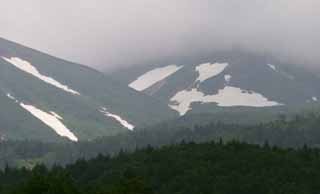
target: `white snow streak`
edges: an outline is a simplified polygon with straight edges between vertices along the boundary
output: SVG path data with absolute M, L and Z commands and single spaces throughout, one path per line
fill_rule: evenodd
M 267 64 L 271 69 L 277 72 L 278 72 L 278 71 L 275 65 L 269 64 Z
M 215 63 L 213 64 L 207 63 L 203 64 L 201 64 L 196 67 L 196 70 L 199 74 L 198 79 L 197 77 L 196 82 L 198 81 L 202 82 L 206 80 L 216 76 L 223 72 L 224 70 L 228 65 L 228 63 Z
M 45 124 L 51 128 L 59 135 L 63 137 L 66 137 L 72 141 L 78 141 L 78 138 L 59 120 L 63 120 L 63 118 L 56 113 L 52 111 L 49 113 L 48 113 L 37 108 L 31 105 L 27 105 L 21 102 L 19 103 L 16 99 L 15 97 L 8 93 L 7 95 L 8 97 L 9 98 L 13 100 L 17 103 L 24 109 L 28 111 L 30 113 L 35 117 Z
M 101 108 L 100 112 L 104 114 L 105 116 L 113 118 L 117 121 L 124 127 L 130 130 L 132 130 L 136 127 L 135 126 L 131 124 L 127 121 L 123 119 L 118 115 L 108 112 L 106 108 L 104 107 L 102 108 Z
M 129 88 L 130 87 L 138 91 L 142 91 L 157 83 L 157 82 L 161 81 L 166 78 L 173 74 L 182 68 L 184 66 L 170 65 L 168 66 L 154 69 L 144 74 L 136 79 L 136 80 L 129 84 Z
M 12 100 L 13 100 L 17 103 L 18 103 L 18 99 L 17 101 L 16 98 L 9 93 L 7 93 L 7 97 Z
M 21 108 L 22 107 L 29 112 L 34 116 L 40 120 L 45 124 L 54 130 L 58 135 L 69 138 L 72 141 L 78 141 L 78 138 L 55 116 L 53 115 L 43 111 L 31 105 L 27 105 L 23 103 L 20 103 Z
M 318 98 L 314 96 L 313 98 L 312 96 L 312 100 L 316 102 L 318 101 Z
M 14 97 L 9 93 L 7 93 L 7 97 L 11 99 L 12 100 L 16 100 L 15 97 Z
M 236 87 L 226 86 L 225 88 L 218 91 L 218 94 L 212 95 L 206 95 L 194 87 L 192 90 L 184 90 L 179 92 L 169 100 L 174 103 L 168 106 L 180 113 L 181 116 L 185 114 L 192 109 L 191 106 L 193 102 L 199 102 L 203 104 L 206 103 L 217 103 L 218 106 L 225 107 L 240 106 L 259 107 L 278 106 L 283 104 L 274 101 L 270 101 L 262 95 L 258 93 L 253 92 L 249 92 Z
M 45 82 L 56 87 L 65 91 L 76 95 L 80 95 L 80 93 L 76 91 L 69 88 L 68 86 L 64 85 L 52 78 L 41 74 L 37 69 L 28 62 L 19 58 L 15 57 L 10 58 L 2 57 L 5 60 L 16 67 L 17 68 L 23 71 L 32 75 Z
M 228 84 L 231 80 L 232 76 L 228 74 L 227 73 L 224 77 L 225 80 Z

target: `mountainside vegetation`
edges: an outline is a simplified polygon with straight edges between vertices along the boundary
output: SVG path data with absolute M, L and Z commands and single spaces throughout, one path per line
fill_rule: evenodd
M 130 88 L 95 70 L 88 67 L 60 59 L 32 49 L 0 38 L 0 138 L 7 140 L 34 140 L 48 142 L 56 142 L 63 141 L 63 137 L 57 134 L 52 128 L 48 126 L 40 119 L 33 115 L 22 107 L 21 103 L 34 107 L 48 114 L 53 112 L 59 115 L 59 119 L 79 140 L 91 140 L 99 137 L 115 135 L 129 130 L 111 116 L 107 116 L 100 111 L 103 107 L 112 114 L 120 117 L 135 126 L 145 126 L 159 122 L 177 116 L 168 106 L 146 95 L 137 92 Z M 78 92 L 78 94 L 67 92 L 71 90 Z
M 235 124 L 227 124 L 220 122 L 213 122 L 203 125 L 191 125 L 187 127 L 183 125 L 173 125 L 172 122 L 166 123 L 161 123 L 152 127 L 109 137 L 100 138 L 93 141 L 81 141 L 77 143 L 71 143 L 67 141 L 58 143 L 48 143 L 33 141 L 4 141 L 0 142 L 0 167 L 4 168 L 6 164 L 13 166 L 32 168 L 37 164 L 42 163 L 51 166 L 58 164 L 64 165 L 74 162 L 80 158 L 89 159 L 95 157 L 100 154 L 115 155 L 122 150 L 131 152 L 138 148 L 143 148 L 149 145 L 155 147 L 180 143 L 181 141 L 198 143 L 221 139 L 225 141 L 235 140 L 262 145 L 267 142 L 271 145 L 275 145 L 281 147 L 291 147 L 296 148 L 305 145 L 312 147 L 319 147 L 320 143 L 320 115 L 316 113 L 311 113 L 304 115 L 297 115 L 291 118 L 287 118 L 283 115 L 274 121 L 253 125 Z
M 185 103 L 193 98 L 193 102 L 190 106 L 191 108 L 188 113 L 213 113 L 227 109 L 231 106 L 233 108 L 239 108 L 233 103 L 246 107 L 254 107 L 251 103 L 255 101 L 251 98 L 244 102 L 250 102 L 249 105 L 238 99 L 241 95 L 247 92 L 250 94 L 260 94 L 270 101 L 276 101 L 283 106 L 272 106 L 272 108 L 280 109 L 284 106 L 289 107 L 317 102 L 320 97 L 320 88 L 316 83 L 320 80 L 318 74 L 310 71 L 296 64 L 280 61 L 270 55 L 262 55 L 237 49 L 223 52 L 215 52 L 205 57 L 201 55 L 167 58 L 147 64 L 125 68 L 118 71 L 106 74 L 123 83 L 129 85 L 137 79 L 141 79 L 148 73 L 168 66 L 173 64 L 183 67 L 174 73 L 143 90 L 141 92 L 161 100 L 167 104 L 175 105 L 178 101 L 171 99 L 177 94 L 182 91 L 190 91 L 197 88 L 197 94 L 192 94 L 184 99 L 180 97 L 179 101 Z M 199 92 L 207 96 L 214 95 L 223 97 L 223 100 L 218 100 L 209 102 L 198 98 Z M 226 92 L 226 87 L 236 88 L 240 88 L 243 92 L 223 95 L 223 91 Z M 208 79 L 198 82 L 200 75 L 208 76 Z M 228 64 L 223 70 L 219 71 L 220 64 Z M 260 109 L 267 106 L 258 103 Z M 144 78 L 147 83 L 150 79 L 149 76 Z M 203 72 L 199 71 L 201 66 L 203 66 Z M 158 75 L 154 72 L 153 78 Z M 158 74 L 163 73 L 160 70 Z
M 0 194 L 184 194 L 279 194 L 316 194 L 320 189 L 320 100 L 320 86 L 313 84 L 319 82 L 319 76 L 287 64 L 282 64 L 263 56 L 255 56 L 245 53 L 222 53 L 205 61 L 193 60 L 168 67 L 161 65 L 142 67 L 111 75 L 106 75 L 88 67 L 66 61 L 0 38 Z M 137 82 L 132 87 L 130 83 L 154 67 L 158 69 Z

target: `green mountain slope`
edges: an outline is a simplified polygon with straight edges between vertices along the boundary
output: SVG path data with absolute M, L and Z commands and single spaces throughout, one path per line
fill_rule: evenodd
M 150 146 L 156 147 L 175 144 L 182 142 L 206 142 L 214 140 L 218 140 L 229 141 L 234 140 L 262 145 L 267 142 L 271 146 L 275 146 L 297 148 L 306 145 L 316 148 L 320 147 L 320 135 L 319 131 L 320 117 L 319 113 L 308 112 L 300 115 L 282 116 L 275 120 L 268 122 L 263 122 L 253 125 L 244 124 L 224 123 L 217 121 L 213 118 L 210 122 L 208 117 L 202 116 L 196 118 L 187 116 L 168 122 L 164 122 L 145 129 L 138 129 L 134 132 L 131 131 L 114 136 L 100 138 L 93 141 L 87 142 L 72 143 L 68 142 L 60 143 L 43 143 L 36 141 L 6 141 L 0 142 L 0 169 L 4 167 L 8 162 L 12 167 L 20 166 L 31 167 L 38 163 L 43 163 L 49 166 L 56 164 L 66 165 L 74 162 L 80 158 L 90 159 L 100 154 L 108 154 L 113 155 L 122 150 L 131 152 L 139 148 Z
M 153 99 L 146 95 L 137 92 L 109 78 L 97 71 L 84 66 L 65 61 L 17 44 L 0 38 L 0 93 L 1 99 L 0 116 L 0 122 L 1 135 L 6 139 L 35 139 L 47 141 L 56 140 L 55 132 L 38 118 L 36 118 L 26 110 L 22 108 L 21 104 L 30 105 L 46 113 L 51 113 L 51 111 L 59 115 L 63 119 L 58 119 L 81 140 L 91 140 L 98 137 L 112 135 L 129 130 L 114 117 L 110 116 L 106 116 L 100 111 L 103 107 L 114 116 L 119 116 L 127 122 L 135 126 L 144 126 L 175 116 L 176 114 L 158 101 Z M 28 71 L 37 71 L 41 77 L 36 76 Z M 57 83 L 68 88 L 57 87 Z M 20 67 L 12 62 L 19 62 L 18 65 L 25 65 Z M 77 94 L 68 91 L 68 89 L 77 92 Z
M 160 75 L 162 70 L 172 64 L 183 67 L 177 71 L 149 86 L 140 91 L 149 95 L 156 99 L 158 99 L 171 106 L 178 106 L 184 103 L 188 103 L 188 110 L 180 111 L 181 115 L 195 113 L 214 113 L 225 110 L 252 109 L 256 109 L 260 110 L 274 108 L 277 110 L 285 110 L 291 107 L 311 106 L 319 102 L 320 94 L 320 77 L 316 73 L 303 69 L 297 64 L 285 63 L 276 59 L 271 56 L 262 56 L 237 50 L 225 52 L 215 53 L 209 57 L 193 56 L 176 58 L 155 62 L 156 65 L 142 65 L 139 67 L 127 68 L 117 72 L 113 72 L 111 76 L 125 84 L 130 85 L 140 79 L 151 80 L 150 77 L 143 77 L 152 71 L 159 70 L 152 76 Z M 209 74 L 206 80 L 199 81 L 198 79 L 205 76 Z M 223 64 L 226 64 L 223 68 L 219 70 Z M 197 69 L 203 69 L 202 72 Z

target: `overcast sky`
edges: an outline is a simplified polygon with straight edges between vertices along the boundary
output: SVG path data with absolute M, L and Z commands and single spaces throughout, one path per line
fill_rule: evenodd
M 228 49 L 235 46 L 254 51 L 270 52 L 284 59 L 304 61 L 303 63 L 314 66 L 320 65 L 320 0 L 314 0 L 1 0 L 0 13 L 0 36 L 7 39 L 18 42 L 59 57 L 78 62 L 91 66 L 110 69 L 139 63 L 169 56 L 180 56 L 197 53 Z

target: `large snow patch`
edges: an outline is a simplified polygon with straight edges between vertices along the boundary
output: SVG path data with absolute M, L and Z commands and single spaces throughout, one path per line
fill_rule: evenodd
M 169 100 L 173 103 L 169 105 L 172 109 L 177 111 L 181 116 L 187 113 L 191 108 L 192 103 L 196 102 L 205 103 L 217 103 L 218 106 L 225 107 L 240 106 L 257 107 L 261 107 L 278 106 L 283 104 L 274 101 L 270 101 L 262 95 L 256 92 L 243 90 L 239 88 L 227 86 L 222 89 L 218 91 L 218 93 L 214 95 L 206 95 L 200 91 L 196 88 L 189 90 L 184 90 L 179 92 Z
M 216 76 L 223 72 L 228 65 L 228 63 L 213 63 L 215 64 L 207 63 L 203 63 L 205 64 L 201 64 L 196 67 L 196 70 L 199 74 L 198 79 L 197 77 L 196 82 L 198 81 L 203 82 L 206 80 Z
M 142 75 L 136 79 L 136 80 L 129 84 L 129 88 L 130 87 L 138 91 L 142 91 L 150 87 L 158 82 L 163 80 L 176 72 L 182 68 L 184 66 L 170 65 L 168 66 L 154 69 Z

